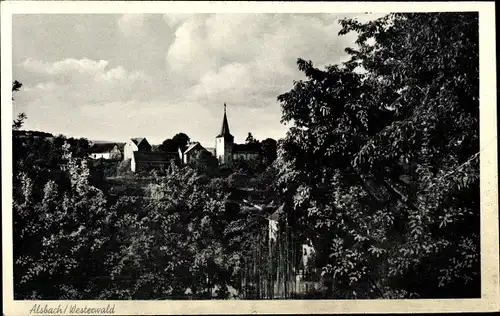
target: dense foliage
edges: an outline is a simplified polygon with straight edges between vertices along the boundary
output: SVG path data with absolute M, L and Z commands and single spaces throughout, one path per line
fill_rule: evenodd
M 416 295 L 423 297 L 440 297 L 479 294 L 479 178 L 478 159 L 479 144 L 478 99 L 478 15 L 471 13 L 434 13 L 430 14 L 392 14 L 365 24 L 350 20 L 343 20 L 341 34 L 358 31 L 357 48 L 347 48 L 352 59 L 340 65 L 332 65 L 323 70 L 314 68 L 310 61 L 298 60 L 299 69 L 305 73 L 307 80 L 296 82 L 292 91 L 279 96 L 283 111 L 282 121 L 293 121 L 296 127 L 291 128 L 279 151 L 280 184 L 293 201 L 289 211 L 301 219 L 298 225 L 316 227 L 311 237 L 317 245 L 325 273 L 335 277 L 338 291 L 332 295 L 344 297 L 405 297 Z
M 158 149 L 159 151 L 168 152 L 177 152 L 180 148 L 183 152 L 187 147 L 188 145 L 190 140 L 189 136 L 184 133 L 179 133 L 174 136 L 165 140 L 159 145 Z
M 101 272 L 106 270 L 106 256 L 109 250 L 111 222 L 114 213 L 108 211 L 106 198 L 103 192 L 90 183 L 90 172 L 85 159 L 73 158 L 67 144 L 63 148 L 64 163 L 60 164 L 60 177 L 56 179 L 46 178 L 34 178 L 24 171 L 20 172 L 17 179 L 20 183 L 19 191 L 14 192 L 13 210 L 14 214 L 14 265 L 15 293 L 18 298 L 29 297 L 40 299 L 89 299 L 94 297 L 94 293 L 108 283 L 101 278 Z

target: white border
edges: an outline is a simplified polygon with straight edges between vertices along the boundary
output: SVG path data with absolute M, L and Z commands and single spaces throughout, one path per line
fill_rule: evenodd
M 296 314 L 313 313 L 390 313 L 423 312 L 484 312 L 500 310 L 498 206 L 496 104 L 495 13 L 495 2 L 388 2 L 322 3 L 316 2 L 302 3 L 278 2 L 198 2 L 194 5 L 188 1 L 178 2 L 68 1 L 1 1 L 1 39 L 2 107 L 1 111 L 2 133 L 2 189 L 3 291 L 4 315 L 27 315 L 35 303 L 55 307 L 59 304 L 76 304 L 80 307 L 105 307 L 109 304 L 115 304 L 115 315 L 180 314 L 213 314 L 286 313 Z M 12 57 L 12 14 L 27 13 L 204 13 L 212 12 L 225 13 L 289 13 L 293 12 L 308 13 L 345 13 L 368 12 L 376 13 L 399 12 L 433 12 L 438 11 L 478 11 L 480 15 L 480 140 L 481 149 L 480 160 L 481 180 L 481 251 L 482 299 L 412 300 L 335 300 L 243 301 L 19 301 L 13 301 L 12 256 L 12 161 L 11 152 L 12 144 L 11 129 L 12 107 L 11 99 Z

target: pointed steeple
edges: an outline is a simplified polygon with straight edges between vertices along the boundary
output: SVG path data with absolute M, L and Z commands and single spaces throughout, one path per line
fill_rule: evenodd
M 222 125 L 220 133 L 217 137 L 232 138 L 234 137 L 230 134 L 229 127 L 229 126 L 226 113 L 226 103 L 224 103 L 224 113 Z

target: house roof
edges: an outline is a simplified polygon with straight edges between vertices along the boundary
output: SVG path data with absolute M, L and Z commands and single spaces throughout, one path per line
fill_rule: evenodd
M 131 138 L 131 139 L 135 144 L 135 145 L 139 146 L 140 143 L 144 141 L 148 142 L 147 141 L 146 138 L 142 137 L 138 137 L 140 138 Z
M 259 153 L 261 152 L 261 148 L 260 143 L 249 143 L 245 144 L 234 144 L 233 149 L 233 153 L 243 152 L 246 153 Z
M 277 208 L 269 217 L 270 220 L 275 220 L 275 221 L 279 220 L 282 214 L 284 214 L 284 204 L 283 204 Z
M 147 152 L 133 151 L 134 159 L 137 162 L 141 162 L 162 163 L 166 163 L 172 160 L 172 159 L 176 159 L 180 156 L 177 152 Z
M 114 143 L 96 143 L 98 144 L 93 144 L 88 150 L 89 153 L 108 153 L 118 144 Z
M 122 152 L 124 151 L 124 148 L 126 143 L 116 143 L 116 146 L 117 144 L 119 150 Z
M 198 147 L 202 148 L 200 149 L 206 150 L 200 143 L 196 142 L 191 144 L 190 144 L 186 150 L 185 149 L 184 153 L 187 153 L 192 150 Z
M 234 138 L 230 133 L 229 126 L 226 113 L 226 105 L 224 102 L 224 113 L 223 120 L 220 133 L 215 137 L 219 138 L 218 137 L 230 138 Z

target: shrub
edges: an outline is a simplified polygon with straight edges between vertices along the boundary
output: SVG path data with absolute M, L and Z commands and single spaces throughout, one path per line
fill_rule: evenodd
M 132 174 L 131 167 L 131 159 L 127 159 L 122 161 L 121 161 L 117 167 L 117 173 L 115 173 L 119 176 Z

